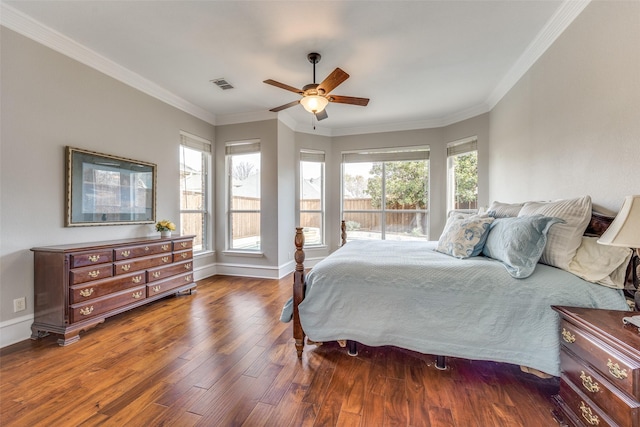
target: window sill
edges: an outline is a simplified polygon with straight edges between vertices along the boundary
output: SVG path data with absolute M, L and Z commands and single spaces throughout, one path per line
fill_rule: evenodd
M 222 252 L 223 255 L 234 256 L 249 257 L 253 257 L 257 258 L 260 257 L 264 257 L 264 253 L 252 251 L 253 252 L 245 251 L 227 250 Z

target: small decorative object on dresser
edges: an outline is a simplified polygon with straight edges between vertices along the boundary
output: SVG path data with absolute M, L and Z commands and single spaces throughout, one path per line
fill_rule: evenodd
M 553 306 L 561 317 L 560 338 L 561 344 L 561 374 L 559 394 L 554 399 L 556 406 L 554 416 L 562 425 L 579 426 L 640 426 L 640 337 L 637 326 L 623 323 L 623 318 L 631 315 L 631 312 L 610 310 Z
M 161 232 L 161 237 L 170 237 L 172 231 L 175 231 L 176 227 L 174 223 L 168 220 L 163 220 L 156 223 L 156 230 Z
M 51 333 L 63 335 L 57 342 L 63 346 L 79 341 L 79 332 L 85 331 L 103 322 L 106 318 L 170 295 L 190 291 L 196 287 L 193 276 L 192 248 L 194 235 L 186 235 L 169 238 L 148 237 L 91 243 L 32 248 L 34 255 L 34 320 L 31 339 L 36 339 Z

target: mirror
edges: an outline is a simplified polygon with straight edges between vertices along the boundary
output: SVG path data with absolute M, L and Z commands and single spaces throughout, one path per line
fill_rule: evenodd
M 66 206 L 65 227 L 78 226 L 139 224 L 155 222 L 156 186 L 156 165 L 154 164 L 70 147 L 66 147 Z

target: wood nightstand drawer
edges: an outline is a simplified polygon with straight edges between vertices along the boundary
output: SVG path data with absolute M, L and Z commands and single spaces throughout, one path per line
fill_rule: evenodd
M 103 297 L 83 303 L 70 306 L 70 310 L 71 322 L 76 322 L 95 317 L 107 312 L 134 302 L 142 300 L 146 298 L 146 289 L 144 285 L 136 288 L 132 288 L 118 293 Z
M 640 403 L 623 393 L 619 391 L 604 377 L 588 366 L 583 365 L 581 361 L 564 349 L 561 353 L 561 359 L 562 373 L 567 381 L 571 382 L 578 389 L 621 426 L 635 427 L 640 426 Z
M 598 427 L 617 426 L 604 412 L 589 399 L 583 395 L 581 391 L 565 377 L 561 377 L 560 390 L 559 394 L 566 406 L 571 410 L 575 417 L 581 421 L 585 425 L 597 425 Z
M 563 320 L 561 325 L 562 337 L 562 345 L 593 366 L 617 388 L 626 392 L 628 395 L 640 400 L 640 391 L 638 388 L 639 383 L 638 379 L 640 374 L 640 364 L 636 363 L 601 341 L 587 333 L 583 332 L 567 321 Z

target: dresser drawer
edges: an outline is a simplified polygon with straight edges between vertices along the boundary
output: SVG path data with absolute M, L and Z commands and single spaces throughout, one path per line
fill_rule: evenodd
M 114 263 L 114 271 L 115 275 L 125 274 L 137 271 L 169 264 L 173 262 L 172 254 L 169 253 L 165 254 L 157 255 L 141 258 L 137 258 L 130 260 L 118 261 Z
M 164 253 L 168 253 L 172 251 L 172 246 L 171 242 L 163 242 L 157 243 L 143 245 L 131 246 L 120 248 L 114 250 L 114 260 L 118 261 L 147 256 Z
M 104 264 L 100 265 L 86 267 L 73 269 L 69 271 L 69 284 L 73 285 L 95 280 L 113 276 L 113 268 L 112 264 Z
M 187 251 L 174 252 L 173 255 L 173 261 L 176 262 L 182 261 L 189 260 L 193 258 L 193 254 L 192 250 L 185 250 Z
M 74 304 L 79 303 L 100 297 L 109 294 L 117 292 L 133 287 L 142 285 L 146 283 L 146 274 L 143 270 L 138 272 L 99 280 L 72 286 L 69 293 L 70 299 L 70 304 Z
M 150 269 L 147 272 L 147 282 L 149 283 L 157 281 L 175 275 L 192 271 L 193 267 L 191 260 L 173 264 L 169 266 Z
M 629 359 L 617 351 L 593 337 L 589 334 L 577 329 L 573 324 L 563 320 L 561 324 L 561 344 L 567 348 L 596 369 L 604 376 L 617 388 L 624 391 L 637 400 L 640 400 L 639 384 L 640 364 Z
M 188 284 L 193 283 L 193 273 L 187 273 L 174 276 L 167 279 L 161 280 L 151 283 L 147 284 L 147 293 L 149 297 L 166 292 L 171 290 Z
M 70 256 L 70 268 L 76 268 L 85 266 L 102 264 L 112 262 L 113 258 L 113 252 L 109 248 L 104 250 L 99 250 L 80 253 L 72 253 Z
M 564 376 L 561 377 L 559 395 L 568 409 L 572 411 L 575 416 L 585 425 L 596 425 L 599 427 L 618 427 L 598 406 L 596 406 L 593 402 L 583 395 L 581 391 Z
M 191 239 L 186 239 L 184 240 L 177 240 L 173 242 L 173 251 L 175 252 L 184 250 L 189 249 L 191 249 L 193 245 L 193 240 Z
M 75 304 L 70 306 L 70 322 L 73 323 L 92 318 L 113 310 L 144 299 L 146 298 L 146 290 L 145 285 L 129 289 L 124 291 L 99 298 L 80 304 Z
M 578 359 L 567 351 L 563 349 L 560 356 L 563 375 L 583 393 L 587 397 L 606 413 L 616 422 L 621 426 L 636 427 L 640 426 L 640 403 L 619 391 L 605 378 Z

